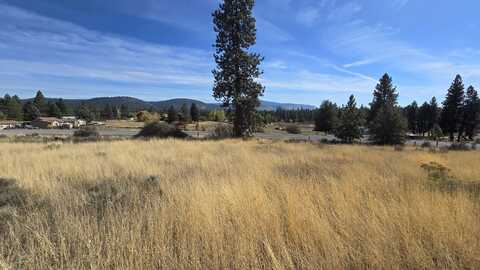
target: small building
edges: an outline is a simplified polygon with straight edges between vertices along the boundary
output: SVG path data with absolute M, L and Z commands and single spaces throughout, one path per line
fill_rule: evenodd
M 62 120 L 54 117 L 40 117 L 31 122 L 31 125 L 34 127 L 43 129 L 56 128 L 60 127 Z
M 77 119 L 76 117 L 72 116 L 66 116 L 61 118 L 64 123 L 68 123 L 73 125 L 71 126 L 74 128 L 79 128 L 86 125 L 87 123 L 86 121 L 81 119 Z

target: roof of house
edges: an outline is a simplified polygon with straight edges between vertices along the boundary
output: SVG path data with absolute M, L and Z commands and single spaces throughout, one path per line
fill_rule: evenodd
M 39 117 L 34 121 L 41 122 L 58 122 L 62 120 L 54 117 Z

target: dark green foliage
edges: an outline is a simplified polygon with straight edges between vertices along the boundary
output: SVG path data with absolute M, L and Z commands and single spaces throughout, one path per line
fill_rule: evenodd
M 5 120 L 6 119 L 6 115 L 2 112 L 4 111 L 0 111 L 0 120 Z
M 467 90 L 467 92 L 464 107 L 464 118 L 463 123 L 466 136 L 471 140 L 476 136 L 479 123 L 480 119 L 480 100 L 477 91 L 471 85 Z
M 76 113 L 76 116 L 80 119 L 84 119 L 90 122 L 91 121 L 95 119 L 95 115 L 91 110 L 87 104 L 83 103 L 78 109 Z
M 186 133 L 172 125 L 167 124 L 163 123 L 155 122 L 146 125 L 135 137 L 138 138 L 187 138 L 188 136 Z
M 191 119 L 193 122 L 197 122 L 199 121 L 200 113 L 198 108 L 196 104 L 194 103 L 192 103 L 190 109 L 190 115 Z
M 253 14 L 254 0 L 225 0 L 213 14 L 214 26 L 215 33 L 217 33 L 215 59 L 217 66 L 213 73 L 215 80 L 213 91 L 213 96 L 218 100 L 222 102 L 224 107 L 229 109 L 233 122 L 234 137 L 240 137 L 251 136 L 255 130 L 256 113 L 256 109 L 260 104 L 259 97 L 263 95 L 264 88 L 257 80 L 262 73 L 258 67 L 263 59 L 259 54 L 251 53 L 249 49 L 256 41 L 256 23 Z
M 61 115 L 66 116 L 71 114 L 71 108 L 67 105 L 63 99 L 60 99 L 55 102 L 55 103 L 59 110 L 60 110 L 61 114 Z
M 231 138 L 234 136 L 233 129 L 234 128 L 230 125 L 226 124 L 220 124 L 215 127 L 215 128 L 209 135 L 209 139 L 219 140 Z
M 169 123 L 173 123 L 179 120 L 178 113 L 174 107 L 172 106 L 171 105 L 168 111 L 168 115 L 167 122 Z
M 129 109 L 127 104 L 122 104 L 120 107 L 120 115 L 121 119 L 127 119 L 129 116 Z
M 185 103 L 181 106 L 180 111 L 180 121 L 185 122 L 191 122 L 190 111 L 186 103 Z
M 398 94 L 396 92 L 396 88 L 393 86 L 391 77 L 386 73 L 380 80 L 374 91 L 374 97 L 371 106 L 371 118 L 369 126 L 370 132 L 370 139 L 373 143 L 383 145 L 390 145 L 403 144 L 405 141 L 405 133 L 407 129 L 407 122 L 397 105 Z
M 405 136 L 405 132 L 407 129 L 407 122 L 398 108 L 390 106 L 386 106 L 379 109 L 376 119 L 375 117 L 370 125 L 370 139 L 373 143 L 381 145 L 390 145 L 403 144 L 406 138 Z
M 407 118 L 408 128 L 409 131 L 414 134 L 417 134 L 418 130 L 419 109 L 416 101 L 414 101 L 404 109 L 406 118 Z
M 101 137 L 96 127 L 92 126 L 85 126 L 87 127 L 83 127 L 80 129 L 75 131 L 74 133 L 74 137 L 83 138 L 88 138 L 93 139 Z
M 375 89 L 373 95 L 373 100 L 370 104 L 370 110 L 367 119 L 368 123 L 369 122 L 373 121 L 377 116 L 379 112 L 383 107 L 388 106 L 396 106 L 397 104 L 398 93 L 396 92 L 396 88 L 393 86 L 392 79 L 386 72 L 380 80 Z
M 351 143 L 358 139 L 362 138 L 361 130 L 360 128 L 362 123 L 361 116 L 356 106 L 355 96 L 351 95 L 348 102 L 346 106 L 341 110 L 339 123 L 335 130 L 335 136 L 345 142 Z
M 461 130 L 463 118 L 464 92 L 464 86 L 462 77 L 458 74 L 449 89 L 445 100 L 443 103 L 443 108 L 441 116 L 441 122 L 442 128 L 444 132 L 448 133 L 451 141 L 453 141 L 455 133 L 459 132 L 458 141 L 461 137 Z
M 23 120 L 23 109 L 21 101 L 19 97 L 15 95 L 9 99 L 6 104 L 7 110 L 7 118 L 10 119 L 15 120 L 19 120 L 19 121 Z
M 426 132 L 430 131 L 430 113 L 431 107 L 430 109 L 430 104 L 426 102 L 425 101 L 419 109 L 418 112 L 417 126 L 419 134 L 421 134 L 424 136 Z
M 338 110 L 337 105 L 327 100 L 326 99 L 321 105 L 316 114 L 315 119 L 315 131 L 319 131 L 328 133 L 333 132 L 338 122 Z
M 428 130 L 432 130 L 434 127 L 434 126 L 439 124 L 440 112 L 440 110 L 437 101 L 435 97 L 432 97 L 432 98 L 429 104 L 429 113 Z
M 61 111 L 59 107 L 58 107 L 56 103 L 50 102 L 48 104 L 48 116 L 53 117 L 61 118 L 63 116 Z
M 101 116 L 102 116 L 102 119 L 106 120 L 110 120 L 115 119 L 115 114 L 114 109 L 110 104 L 106 104 L 104 108 L 103 109 Z
M 23 108 L 23 112 L 24 120 L 28 121 L 32 121 L 36 119 L 41 116 L 40 110 L 32 103 L 34 102 L 28 102 L 24 104 Z
M 40 111 L 42 115 L 47 115 L 48 113 L 48 105 L 45 99 L 45 97 L 41 91 L 38 91 L 33 101 L 33 103 Z
M 300 134 L 302 133 L 300 129 L 297 125 L 291 124 L 290 124 L 286 126 L 285 131 L 290 134 Z

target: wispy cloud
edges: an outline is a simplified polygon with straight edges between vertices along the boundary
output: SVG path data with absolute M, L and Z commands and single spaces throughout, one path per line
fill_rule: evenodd
M 86 84 L 93 84 L 92 80 L 116 83 L 120 82 L 141 85 L 147 85 L 153 89 L 175 85 L 194 88 L 202 87 L 208 89 L 211 85 L 211 76 L 210 71 L 212 67 L 211 52 L 194 49 L 159 45 L 120 37 L 92 31 L 73 24 L 45 17 L 0 3 L 0 11 L 3 15 L 0 19 L 1 28 L 0 35 L 0 43 L 5 49 L 0 52 L 0 78 L 6 74 L 10 77 L 15 76 L 24 80 L 36 81 L 39 85 L 48 78 L 55 77 L 71 78 L 73 80 L 84 80 Z M 57 87 L 68 88 L 69 84 L 64 84 Z
M 343 65 L 344 68 L 349 68 L 363 66 L 372 64 L 378 61 L 377 59 L 363 59 L 365 60 L 361 60 L 346 64 Z

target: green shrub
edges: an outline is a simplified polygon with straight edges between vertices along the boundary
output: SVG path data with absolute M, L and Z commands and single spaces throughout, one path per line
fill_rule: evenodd
M 295 125 L 291 124 L 293 125 L 288 125 L 285 129 L 286 132 L 290 134 L 301 134 L 301 132 L 300 128 L 296 125 Z
M 145 125 L 145 127 L 134 137 L 139 138 L 187 138 L 188 136 L 189 135 L 172 125 L 170 125 L 165 123 L 156 122 Z

